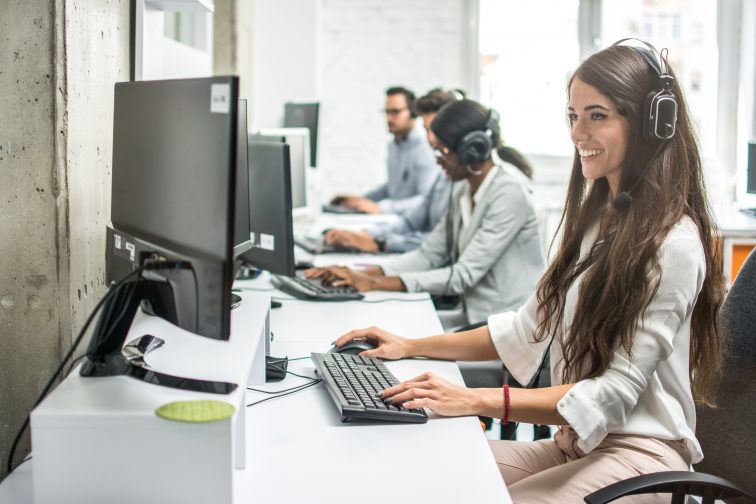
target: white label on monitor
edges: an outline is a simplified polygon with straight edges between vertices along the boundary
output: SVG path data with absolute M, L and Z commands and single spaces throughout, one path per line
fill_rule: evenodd
M 114 247 L 117 249 L 121 249 L 122 247 L 122 239 L 121 235 L 114 234 Z
M 130 253 L 130 260 L 134 262 L 135 256 L 135 244 L 126 242 L 125 247 Z
M 260 247 L 266 250 L 273 251 L 275 250 L 274 242 L 276 238 L 272 235 L 261 233 Z
M 211 96 L 210 109 L 211 113 L 215 113 L 228 114 L 230 110 L 230 103 L 231 99 L 230 94 L 231 89 L 229 84 L 211 84 Z

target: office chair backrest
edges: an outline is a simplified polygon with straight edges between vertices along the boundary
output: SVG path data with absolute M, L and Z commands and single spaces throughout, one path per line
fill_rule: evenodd
M 698 408 L 696 435 L 702 446 L 705 459 L 695 466 L 695 470 L 726 478 L 748 492 L 756 496 L 756 478 L 753 473 L 756 463 L 756 376 L 756 250 L 748 257 L 726 297 L 721 314 L 722 326 L 728 341 L 721 377 L 714 386 L 714 395 L 718 409 Z

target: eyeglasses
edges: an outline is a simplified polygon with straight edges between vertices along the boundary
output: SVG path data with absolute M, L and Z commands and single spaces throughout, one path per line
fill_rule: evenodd
M 403 108 L 399 108 L 387 109 L 382 110 L 381 112 L 385 113 L 385 115 L 390 116 L 396 116 L 405 110 L 408 110 L 408 106 Z
M 449 155 L 451 152 L 449 148 L 445 146 L 438 146 L 433 149 L 434 154 L 437 159 L 446 159 Z

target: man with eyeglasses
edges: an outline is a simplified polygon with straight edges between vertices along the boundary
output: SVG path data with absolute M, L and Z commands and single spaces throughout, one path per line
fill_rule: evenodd
M 401 218 L 391 223 L 379 223 L 365 230 L 329 229 L 324 235 L 325 243 L 339 247 L 373 253 L 378 252 L 401 253 L 416 249 L 439 222 L 447 211 L 453 182 L 440 170 L 436 170 L 437 174 L 430 189 L 425 195 L 421 203 L 402 214 Z M 415 100 L 413 107 L 415 111 L 422 119 L 430 147 L 437 143 L 431 129 L 432 122 L 439 110 L 446 104 L 463 98 L 463 93 L 458 90 L 448 90 L 440 88 L 434 88 L 425 95 Z
M 394 139 L 389 143 L 387 164 L 388 172 L 387 182 L 361 196 L 349 195 L 337 196 L 332 200 L 332 204 L 346 207 L 355 211 L 374 214 L 383 213 L 391 213 L 402 214 L 421 203 L 423 197 L 430 189 L 437 175 L 436 162 L 422 127 L 416 120 L 416 113 L 413 108 L 415 97 L 413 92 L 403 87 L 398 86 L 387 89 L 385 111 L 387 125 L 390 133 L 394 135 Z

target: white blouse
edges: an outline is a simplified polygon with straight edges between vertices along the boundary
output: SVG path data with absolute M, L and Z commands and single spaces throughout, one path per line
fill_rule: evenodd
M 639 321 L 632 348 L 632 360 L 622 348 L 616 350 L 607 370 L 599 377 L 578 381 L 558 403 L 557 410 L 579 436 L 578 447 L 589 453 L 610 433 L 648 436 L 666 440 L 684 440 L 692 456 L 692 464 L 703 458 L 700 445 L 695 437 L 695 410 L 689 377 L 689 360 L 691 316 L 706 274 L 704 250 L 696 227 L 691 218 L 685 217 L 671 230 L 658 251 L 661 276 L 658 289 Z M 537 370 L 550 339 L 535 343 L 533 338 L 537 323 L 537 301 L 534 294 L 518 311 L 493 315 L 488 320 L 492 341 L 507 368 L 520 383 L 528 383 Z M 563 325 L 557 333 L 555 338 L 563 338 L 575 312 L 582 275 L 573 284 L 566 295 Z M 555 341 L 551 348 L 550 366 L 552 385 L 560 385 L 563 365 L 560 345 Z M 597 223 L 586 234 L 581 244 L 580 259 L 584 259 L 597 239 L 599 229 Z

